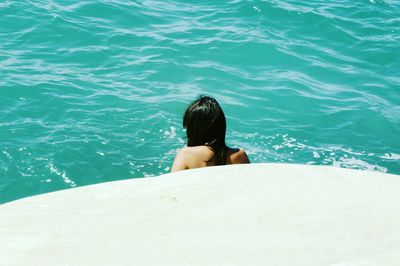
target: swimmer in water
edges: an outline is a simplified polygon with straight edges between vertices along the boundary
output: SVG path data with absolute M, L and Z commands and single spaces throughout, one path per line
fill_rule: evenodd
M 225 145 L 226 121 L 224 113 L 219 104 L 215 99 L 207 96 L 201 96 L 189 105 L 184 114 L 183 121 L 183 126 L 186 130 L 187 138 L 187 146 L 181 149 L 176 156 L 171 171 L 172 172 L 188 169 L 220 165 L 233 164 L 250 163 L 249 159 L 244 149 L 232 148 Z

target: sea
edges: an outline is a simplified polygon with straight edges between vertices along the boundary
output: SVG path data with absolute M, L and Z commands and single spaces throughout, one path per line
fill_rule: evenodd
M 168 173 L 177 150 L 186 145 L 185 132 L 182 128 L 182 115 L 188 104 L 200 95 L 213 96 L 220 102 L 227 119 L 227 145 L 245 149 L 252 163 L 287 163 L 330 166 L 400 174 L 400 1 L 394 0 L 229 0 L 225 1 L 209 0 L 200 1 L 186 0 L 0 0 L 0 203 L 48 192 L 116 180 L 150 177 Z

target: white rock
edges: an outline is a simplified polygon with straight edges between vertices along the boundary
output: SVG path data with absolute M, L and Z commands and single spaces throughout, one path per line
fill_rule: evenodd
M 242 265 L 339 266 L 400 265 L 400 176 L 373 172 L 350 170 L 331 167 L 278 164 L 254 164 L 206 168 L 186 171 L 156 177 L 121 181 L 77 188 L 28 198 L 0 205 L 0 265 L 85 265 L 202 265 Z

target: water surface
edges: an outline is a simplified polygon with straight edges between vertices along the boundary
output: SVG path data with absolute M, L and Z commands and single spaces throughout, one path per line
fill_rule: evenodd
M 398 1 L 303 1 L 296 0 L 198 1 L 137 1 L 103 0 L 68 1 L 56 0 L 19 1 L 2 0 L 0 8 L 0 203 L 45 192 L 108 181 L 157 175 L 168 172 L 177 149 L 184 145 L 184 132 L 181 127 L 182 114 L 188 103 L 200 94 L 208 94 L 217 98 L 228 116 L 228 144 L 245 148 L 252 162 L 276 162 L 327 165 L 400 174 L 400 5 Z

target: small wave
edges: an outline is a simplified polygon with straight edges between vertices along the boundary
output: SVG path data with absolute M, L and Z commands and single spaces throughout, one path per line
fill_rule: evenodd
M 379 156 L 380 158 L 388 160 L 400 160 L 400 154 L 392 153 L 387 153 L 382 156 Z
M 370 164 L 360 159 L 357 159 L 353 157 L 351 158 L 341 158 L 339 161 L 333 160 L 332 165 L 337 167 L 341 167 L 357 169 L 364 170 L 373 171 L 377 171 L 386 173 L 389 170 L 386 168 L 378 165 L 372 164 Z
M 48 165 L 48 169 L 49 167 L 51 173 L 55 174 L 60 177 L 61 177 L 65 184 L 69 185 L 71 187 L 75 187 L 77 186 L 75 182 L 68 177 L 65 171 L 61 171 L 55 166 L 51 163 Z
M 228 125 L 227 144 L 245 148 L 253 162 L 283 162 L 339 166 L 351 168 L 399 173 L 400 106 L 398 68 L 400 6 L 398 1 L 274 1 L 251 0 L 247 1 L 122 1 L 20 1 L 0 1 L 0 25 L 7 25 L 0 34 L 0 166 L 1 188 L 31 181 L 25 195 L 35 193 L 34 188 L 40 186 L 40 191 L 112 180 L 156 175 L 169 171 L 176 152 L 185 142 L 184 133 L 181 129 L 182 115 L 189 102 L 200 94 L 209 94 L 217 98 L 226 113 Z M 8 193 L 20 193 L 11 188 Z M 19 198 L 13 195 L 6 198 Z

